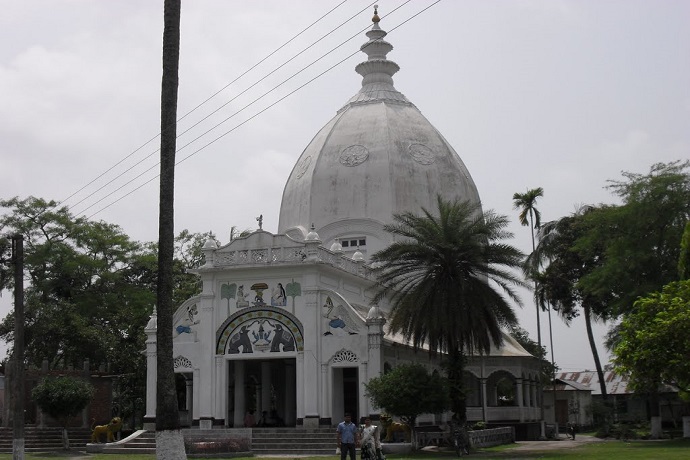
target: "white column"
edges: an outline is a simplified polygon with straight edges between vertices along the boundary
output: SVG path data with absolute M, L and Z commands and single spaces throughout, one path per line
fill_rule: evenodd
M 223 420 L 225 425 L 227 425 L 229 421 L 225 420 L 227 411 L 227 365 L 228 367 L 227 360 L 222 356 L 216 356 L 215 361 L 216 366 L 215 375 L 215 390 L 216 394 L 215 398 L 214 415 L 213 415 L 216 420 Z
M 319 389 L 320 371 L 318 362 L 319 344 L 320 335 L 316 334 L 305 334 L 304 340 L 305 342 L 303 357 L 303 372 L 304 378 L 302 390 L 303 398 L 302 402 L 304 409 L 304 425 L 311 427 L 318 427 L 319 413 L 319 402 L 320 398 Z M 320 307 L 318 304 L 318 291 L 315 287 L 303 289 L 305 302 L 305 312 L 303 324 L 305 331 L 318 331 L 318 323 L 321 319 L 320 312 Z M 309 283 L 313 286 L 317 285 L 312 278 L 309 281 L 305 275 L 305 284 Z
M 368 417 L 370 414 L 370 406 L 368 398 L 364 398 L 364 394 L 366 390 L 365 384 L 368 380 L 368 363 L 363 362 L 359 365 L 358 380 L 358 394 L 359 406 L 358 410 L 360 419 L 363 417 Z M 357 420 L 356 423 L 359 424 L 361 420 Z
M 157 387 L 157 314 L 154 306 L 153 312 L 147 325 L 145 331 L 147 337 L 146 344 L 147 370 L 146 399 L 146 412 L 144 418 L 144 429 L 151 430 L 155 430 Z
M 244 426 L 245 400 L 245 377 L 244 362 L 239 360 L 234 362 L 234 403 L 233 428 L 240 428 Z
M 299 352 L 296 359 L 296 389 L 297 387 L 296 396 L 296 418 L 304 420 L 305 415 L 304 400 L 305 395 L 304 388 L 304 352 Z
M 202 392 L 199 382 L 200 382 L 200 373 L 199 369 L 193 369 L 193 389 L 192 412 L 192 420 L 199 420 L 200 417 L 199 410 L 200 393 Z
M 333 423 L 332 416 L 332 410 L 331 387 L 332 385 L 330 375 L 330 367 L 328 363 L 321 364 L 321 400 L 320 409 L 321 417 L 327 418 L 331 418 L 331 423 Z

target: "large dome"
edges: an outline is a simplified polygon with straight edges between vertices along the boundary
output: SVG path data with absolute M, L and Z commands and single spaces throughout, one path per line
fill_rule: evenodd
M 278 231 L 302 239 L 312 224 L 327 247 L 338 238 L 346 251 L 358 249 L 370 254 L 388 245 L 392 239 L 382 229 L 384 224 L 392 222 L 392 215 L 406 212 L 421 213 L 422 207 L 433 212 L 437 207 L 436 198 L 438 194 L 447 199 L 468 199 L 478 203 L 479 197 L 476 187 L 467 169 L 454 149 L 411 102 L 393 86 L 392 75 L 399 70 L 398 65 L 386 58 L 393 47 L 383 39 L 387 34 L 379 27 L 376 15 L 374 25 L 366 34 L 369 39 L 361 48 L 368 56 L 368 60 L 359 64 L 355 69 L 363 78 L 361 90 L 319 131 L 301 155 L 291 173 L 283 193 Z

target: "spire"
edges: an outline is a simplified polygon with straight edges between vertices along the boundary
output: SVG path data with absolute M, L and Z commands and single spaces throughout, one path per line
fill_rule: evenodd
M 393 85 L 392 75 L 399 71 L 399 66 L 395 62 L 387 60 L 387 53 L 393 49 L 393 45 L 382 39 L 388 34 L 378 26 L 380 19 L 377 11 L 378 5 L 375 5 L 374 16 L 372 19 L 373 27 L 365 33 L 369 40 L 360 49 L 367 54 L 368 58 L 365 62 L 359 64 L 355 69 L 363 78 L 362 86 L 373 83 L 381 83 Z
M 378 4 L 374 10 L 374 15 L 372 19 L 373 25 L 366 33 L 368 40 L 359 49 L 367 55 L 367 60 L 357 65 L 354 70 L 363 77 L 362 87 L 358 93 L 350 99 L 346 105 L 341 110 L 350 105 L 373 103 L 381 101 L 412 105 L 404 96 L 394 88 L 392 76 L 400 69 L 396 63 L 387 59 L 387 54 L 394 48 L 391 44 L 383 39 L 387 34 L 379 25 L 381 19 L 378 14 Z

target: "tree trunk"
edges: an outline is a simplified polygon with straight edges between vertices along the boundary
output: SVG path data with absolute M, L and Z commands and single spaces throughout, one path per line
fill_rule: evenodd
M 591 321 L 591 310 L 587 304 L 583 303 L 584 316 L 588 338 L 592 353 L 599 381 L 603 402 L 607 402 L 608 398 L 603 370 L 598 353 L 593 333 Z
M 12 239 L 12 255 L 13 259 L 15 288 L 14 287 L 15 321 L 14 354 L 10 368 L 13 377 L 10 381 L 11 385 L 10 389 L 12 398 L 13 440 L 12 448 L 13 454 L 13 460 L 23 460 L 25 452 L 25 433 L 24 429 L 25 417 L 25 375 L 24 366 L 25 356 L 24 324 L 25 320 L 24 305 L 24 241 L 22 235 L 15 235 Z
M 172 302 L 173 290 L 174 222 L 174 190 L 178 80 L 181 0 L 164 0 L 163 67 L 161 101 L 160 195 L 159 212 L 159 242 L 157 298 L 157 378 L 156 443 L 156 455 L 159 460 L 186 459 L 183 436 L 180 429 L 173 363 L 172 326 L 173 306 Z
M 65 425 L 62 430 L 62 435 L 63 449 L 65 450 L 69 450 L 70 448 L 69 436 L 68 435 L 67 427 Z
M 463 374 L 465 365 L 465 360 L 464 353 L 459 350 L 452 350 L 447 357 L 449 361 L 447 371 L 450 388 L 451 409 L 454 413 L 453 418 L 454 422 L 464 425 L 467 419 L 466 412 L 466 400 L 464 388 Z

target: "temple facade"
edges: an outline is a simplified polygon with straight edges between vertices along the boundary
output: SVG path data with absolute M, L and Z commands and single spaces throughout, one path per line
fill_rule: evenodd
M 479 202 L 479 194 L 467 169 L 454 149 L 409 100 L 394 87 L 392 77 L 400 68 L 386 56 L 392 50 L 376 16 L 362 49 L 368 58 L 354 68 L 362 77 L 362 87 L 314 137 L 295 164 L 284 189 L 277 235 L 260 229 L 220 247 L 210 240 L 204 245 L 205 264 L 195 270 L 203 283 L 202 293 L 180 305 L 174 316 L 174 369 L 186 383 L 181 414 L 183 425 L 242 427 L 249 412 L 256 422 L 289 426 L 329 426 L 337 424 L 348 411 L 356 421 L 367 415 L 377 419 L 381 412 L 365 395 L 365 382 L 402 363 L 417 362 L 441 373 L 439 362 L 423 350 L 416 352 L 399 336 L 390 333 L 386 327 L 387 303 L 372 304 L 377 289 L 368 262 L 370 255 L 392 243 L 392 236 L 383 230 L 394 214 L 436 209 L 437 196 Z M 471 357 L 466 375 L 469 420 L 506 424 L 538 424 L 542 417 L 538 387 L 539 362 L 506 333 L 503 345 L 486 355 Z M 147 422 L 155 420 L 156 362 L 156 312 L 146 326 L 148 363 Z M 419 422 L 440 423 L 446 414 L 427 414 Z

